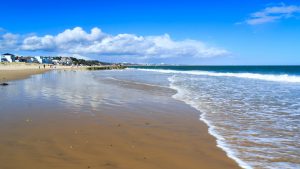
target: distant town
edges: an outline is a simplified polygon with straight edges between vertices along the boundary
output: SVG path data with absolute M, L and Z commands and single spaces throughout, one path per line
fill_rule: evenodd
M 179 65 L 171 64 L 160 63 L 158 64 L 150 64 L 130 63 L 126 62 L 120 63 L 113 63 L 103 62 L 96 60 L 89 60 L 81 59 L 73 57 L 53 56 L 18 56 L 13 54 L 7 53 L 0 55 L 0 63 L 10 63 L 14 62 L 19 63 L 31 63 L 44 64 L 66 66 L 107 66 L 111 65 L 128 66 L 177 66 Z
M 21 62 L 25 63 L 29 63 L 48 64 L 59 65 L 68 66 L 77 65 L 82 66 L 86 66 L 105 65 L 111 65 L 111 63 L 101 62 L 97 60 L 88 60 L 80 59 L 73 57 L 52 56 L 17 56 L 13 54 L 7 53 L 0 55 L 0 62 L 3 63 Z

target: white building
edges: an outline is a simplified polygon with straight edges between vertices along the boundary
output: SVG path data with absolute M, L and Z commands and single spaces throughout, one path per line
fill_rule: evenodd
M 15 62 L 15 57 L 16 59 L 15 55 L 7 53 L 3 54 L 2 53 L 0 60 L 2 62 Z
M 39 63 L 44 64 L 52 64 L 52 58 L 50 57 L 36 56 L 35 58 Z

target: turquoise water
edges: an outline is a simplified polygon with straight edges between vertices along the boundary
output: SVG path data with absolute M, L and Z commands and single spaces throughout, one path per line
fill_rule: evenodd
M 153 84 L 163 85 L 167 85 L 178 92 L 173 97 L 186 103 L 199 110 L 200 120 L 204 121 L 209 127 L 209 132 L 217 138 L 218 146 L 227 152 L 227 155 L 235 160 L 244 168 L 277 168 L 279 169 L 300 168 L 300 66 L 149 66 L 145 67 L 136 67 L 128 69 L 127 74 L 134 74 L 130 78 L 140 82 L 150 83 L 151 79 Z M 142 74 L 144 76 L 136 76 Z
M 155 69 L 174 70 L 183 71 L 191 71 L 195 70 L 208 71 L 218 72 L 227 73 L 227 72 L 234 73 L 252 73 L 273 74 L 283 74 L 296 75 L 300 75 L 300 66 L 133 66 L 131 68 L 153 69 Z

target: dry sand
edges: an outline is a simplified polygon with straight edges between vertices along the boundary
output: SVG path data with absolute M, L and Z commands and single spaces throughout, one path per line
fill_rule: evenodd
M 0 83 L 2 83 L 13 80 L 18 80 L 27 78 L 32 75 L 37 74 L 43 73 L 47 71 L 47 70 L 32 69 L 28 69 L 26 70 L 0 70 Z
M 237 164 L 226 156 L 225 152 L 216 147 L 216 140 L 212 136 L 208 134 L 208 128 L 204 123 L 198 120 L 199 116 L 199 112 L 191 108 L 187 105 L 175 100 L 168 96 L 170 100 L 160 105 L 156 105 L 148 102 L 144 104 L 135 104 L 128 107 L 113 108 L 109 111 L 99 110 L 92 116 L 86 113 L 78 114 L 63 112 L 54 112 L 50 110 L 41 110 L 37 112 L 24 112 L 10 118 L 0 118 L 0 168 L 7 169 L 83 169 L 91 168 L 100 169 L 168 169 L 228 169 L 240 168 Z M 14 77 L 25 77 L 34 72 L 30 70 L 27 74 L 17 75 L 15 73 Z M 10 78 L 8 74 L 0 75 L 2 77 Z
M 85 69 L 88 67 L 84 66 L 77 67 L 67 66 L 56 66 L 50 67 L 50 65 L 45 65 L 45 69 L 43 64 L 29 63 L 0 63 L 0 83 L 9 82 L 7 81 L 24 79 L 36 74 L 44 73 L 50 70 L 68 70 L 81 69 Z
M 0 63 L 0 83 L 2 83 L 13 80 L 17 80 L 24 79 L 36 74 L 44 73 L 50 69 L 50 68 L 48 65 L 45 70 L 43 67 L 43 65 L 39 64 L 35 64 L 17 63 Z

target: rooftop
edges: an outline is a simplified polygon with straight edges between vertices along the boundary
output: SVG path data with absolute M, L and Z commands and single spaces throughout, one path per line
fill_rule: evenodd
M 13 56 L 15 55 L 9 53 L 6 53 L 1 55 L 5 55 L 8 56 L 6 55 Z

